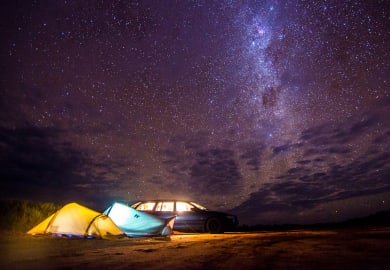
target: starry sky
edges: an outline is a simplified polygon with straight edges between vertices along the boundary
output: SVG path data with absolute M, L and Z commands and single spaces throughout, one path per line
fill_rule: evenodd
M 360 1 L 352 0 L 190 1 L 39 1 L 7 1 L 1 1 L 0 86 L 0 198 L 50 201 L 60 204 L 75 201 L 101 211 L 115 200 L 136 201 L 140 199 L 170 198 L 192 200 L 215 210 L 230 211 L 238 216 L 241 224 L 266 224 L 334 222 L 390 209 L 390 2 L 385 0 Z

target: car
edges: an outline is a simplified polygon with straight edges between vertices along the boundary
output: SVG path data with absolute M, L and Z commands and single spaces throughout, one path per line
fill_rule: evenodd
M 197 232 L 220 233 L 233 230 L 238 226 L 238 220 L 236 216 L 231 214 L 209 210 L 197 203 L 188 201 L 176 200 L 148 200 L 146 201 L 139 201 L 133 204 L 128 204 L 133 208 L 137 210 L 146 212 L 164 219 L 176 216 L 176 220 L 172 229 L 181 232 Z

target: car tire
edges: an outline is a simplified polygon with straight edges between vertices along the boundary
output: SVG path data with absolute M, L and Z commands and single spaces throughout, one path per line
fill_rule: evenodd
M 223 233 L 223 226 L 221 220 L 215 217 L 214 217 L 207 219 L 205 226 L 206 232 L 213 233 L 211 234 Z

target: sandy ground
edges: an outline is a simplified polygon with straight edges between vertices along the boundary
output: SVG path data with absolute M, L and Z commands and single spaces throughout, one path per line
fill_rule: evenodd
M 368 228 L 363 229 L 309 231 L 305 230 L 280 232 L 230 233 L 216 235 L 210 234 L 176 234 L 168 238 L 129 238 L 117 240 L 79 239 L 69 238 L 39 237 L 24 235 L 3 234 L 0 238 L 0 248 L 1 256 L 0 269 L 161 269 L 300 269 L 390 269 L 390 228 Z

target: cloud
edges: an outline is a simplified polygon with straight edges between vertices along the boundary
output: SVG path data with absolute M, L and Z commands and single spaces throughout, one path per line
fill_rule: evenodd
M 176 192 L 191 194 L 194 196 L 208 196 L 213 195 L 217 192 L 226 194 L 227 195 L 239 191 L 242 178 L 237 161 L 235 152 L 233 150 L 221 147 L 210 143 L 207 134 L 200 132 L 191 137 L 177 136 L 170 140 L 170 145 L 160 153 L 166 170 L 169 174 L 169 178 L 174 182 Z M 163 182 L 154 178 L 153 183 L 161 183 L 162 188 L 166 185 L 167 181 Z
M 298 212 L 304 210 L 309 210 L 330 202 L 340 201 L 390 192 L 390 154 L 387 150 L 389 146 L 389 135 L 387 118 L 383 118 L 387 107 L 383 107 L 374 112 L 368 112 L 359 116 L 337 124 L 330 123 L 312 127 L 301 132 L 297 142 L 286 143 L 278 146 L 270 146 L 273 154 L 273 159 L 289 154 L 289 157 L 301 157 L 291 161 L 290 167 L 276 176 L 272 177 L 239 206 L 231 211 L 241 214 L 244 219 L 252 216 L 256 213 L 269 213 L 273 212 L 286 213 Z
M 38 128 L 28 126 L 16 129 L 0 128 L 0 145 L 2 154 L 0 158 L 2 169 L 0 172 L 0 176 L 2 180 L 1 189 L 4 196 L 16 196 L 26 195 L 29 197 L 40 197 L 38 195 L 46 192 L 47 198 L 51 194 L 55 194 L 53 197 L 66 193 L 68 189 L 79 181 L 79 177 L 75 176 L 73 172 L 78 170 L 85 161 L 85 156 L 69 143 L 57 139 L 63 131 L 53 128 Z
M 293 149 L 295 145 L 293 144 L 283 144 L 285 145 L 277 146 L 272 148 L 272 152 L 276 155 L 285 153 Z
M 264 151 L 265 151 L 266 147 L 263 143 L 259 142 L 252 142 L 250 143 L 244 147 L 243 152 L 240 156 L 241 159 L 246 160 L 246 166 L 247 164 L 250 168 L 250 169 L 254 171 L 258 171 L 259 170 L 262 163 L 262 159 Z
M 42 200 L 64 203 L 69 200 L 76 200 L 89 203 L 107 200 L 110 195 L 110 191 L 118 188 L 118 183 L 113 181 L 123 174 L 124 165 L 117 162 L 104 163 L 98 163 L 92 160 L 87 153 L 68 141 L 66 132 L 56 128 L 41 128 L 28 125 L 18 128 L 10 128 L 0 127 L 0 162 L 1 166 L 0 175 L 1 180 L 0 187 L 0 193 L 3 198 Z M 135 173 L 127 170 L 126 175 L 134 175 Z
M 120 151 L 112 151 L 110 159 L 99 149 L 87 151 L 72 143 L 69 134 L 63 130 L 55 128 L 40 128 L 28 125 L 20 128 L 0 128 L 1 195 L 4 197 L 25 198 L 56 201 L 65 201 L 70 199 L 108 203 L 115 199 L 132 198 L 139 196 L 174 195 L 187 196 L 200 202 L 221 205 L 229 198 L 229 203 L 239 205 L 232 210 L 243 218 L 252 218 L 253 214 L 272 213 L 293 213 L 313 209 L 326 203 L 389 192 L 390 156 L 388 149 L 390 134 L 387 121 L 380 109 L 376 112 L 367 113 L 340 123 L 329 123 L 316 126 L 301 131 L 295 138 L 291 137 L 277 144 L 278 140 L 266 137 L 264 132 L 253 133 L 241 137 L 232 133 L 213 141 L 208 133 L 200 131 L 187 136 L 177 136 L 169 138 L 168 144 L 164 144 L 161 151 L 153 158 L 157 161 L 140 165 Z
M 196 190 L 196 193 L 203 194 L 201 193 L 214 194 L 222 191 L 225 194 L 230 194 L 236 192 L 239 188 L 242 177 L 238 167 L 238 165 L 234 157 L 234 152 L 230 150 L 226 149 L 215 148 L 197 153 L 196 159 L 190 170 L 190 178 L 188 183 L 192 190 Z

